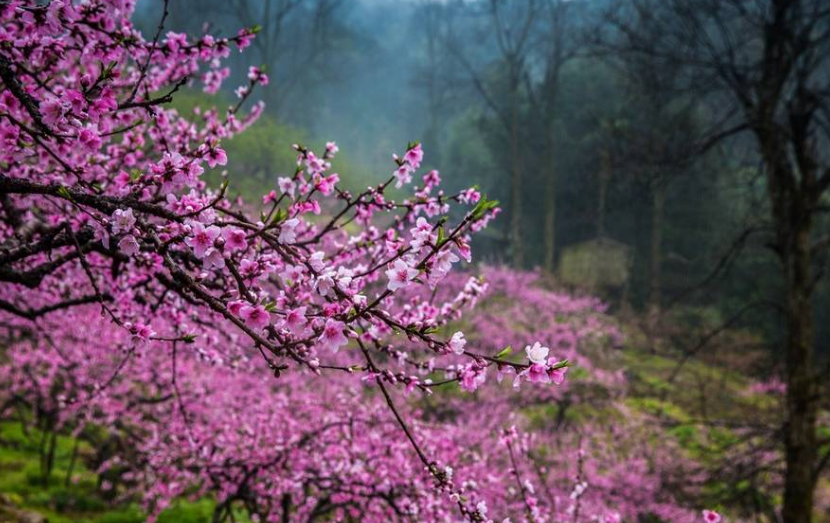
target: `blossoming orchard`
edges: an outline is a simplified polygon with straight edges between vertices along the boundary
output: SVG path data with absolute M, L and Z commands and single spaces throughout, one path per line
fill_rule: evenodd
M 96 452 L 85 458 L 106 500 L 136 500 L 146 521 L 154 521 L 181 500 L 211 499 L 213 521 L 310 522 L 590 522 L 659 521 L 720 523 L 721 513 L 693 501 L 702 481 L 696 464 L 671 443 L 646 446 L 659 433 L 647 417 L 633 411 L 618 350 L 626 338 L 601 299 L 548 287 L 539 274 L 476 264 L 473 241 L 501 212 L 499 205 L 474 187 L 454 192 L 441 188 L 446 173 L 425 167 L 430 153 L 416 140 L 390 152 L 385 180 L 357 192 L 344 189 L 338 170 L 338 146 L 333 140 L 318 150 L 302 144 L 272 144 L 294 150 L 293 173 L 274 175 L 253 202 L 229 196 L 239 174 L 230 168 L 215 185 L 205 175 L 230 165 L 225 143 L 252 126 L 265 111 L 257 92 L 269 83 L 269 70 L 251 66 L 234 104 L 183 111 L 170 105 L 185 89 L 217 93 L 232 75 L 225 59 L 251 46 L 260 28 L 242 28 L 234 36 L 192 36 L 167 30 L 168 1 L 153 3 L 158 29 L 143 35 L 133 25 L 134 0 L 0 1 L 0 333 L 0 417 L 24 422 L 42 433 L 40 469 L 47 484 L 54 470 L 56 441 L 65 436 L 76 441 L 65 482 L 78 481 L 78 440 L 91 442 Z M 576 424 L 572 415 L 588 402 L 614 413 L 613 422 L 589 416 Z M 540 408 L 560 405 L 547 424 L 539 424 Z

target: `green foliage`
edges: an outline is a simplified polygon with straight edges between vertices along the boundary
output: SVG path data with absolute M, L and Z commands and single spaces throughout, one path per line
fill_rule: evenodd
M 47 517 L 50 523 L 140 523 L 146 520 L 146 514 L 134 500 L 116 504 L 98 491 L 99 477 L 85 466 L 83 459 L 76 459 L 71 480 L 67 483 L 66 478 L 76 439 L 62 436 L 57 437 L 55 465 L 48 484 L 44 485 L 39 463 L 39 442 L 42 435 L 40 430 L 33 428 L 24 429 L 21 422 L 0 421 L 0 510 L 0 521 L 4 521 L 4 510 L 35 512 Z M 158 523 L 207 523 L 211 518 L 215 505 L 214 500 L 204 498 L 194 501 L 178 500 L 158 517 Z M 85 455 L 91 450 L 86 442 L 78 442 L 79 455 Z M 241 512 L 236 519 L 241 522 L 248 521 Z
M 275 188 L 278 176 L 292 176 L 297 168 L 297 154 L 291 146 L 296 143 L 307 144 L 320 155 L 324 153 L 325 142 L 311 137 L 303 130 L 282 123 L 272 116 L 265 114 L 244 132 L 224 141 L 222 145 L 228 156 L 228 164 L 207 171 L 205 178 L 211 186 L 218 188 L 227 180 L 229 184 L 228 195 L 241 196 L 247 201 L 256 204 L 261 201 L 261 197 Z M 177 93 L 172 106 L 181 114 L 197 120 L 194 109 L 198 107 L 204 110 L 216 107 L 221 111 L 230 106 L 233 101 L 222 95 L 212 96 L 193 91 Z M 350 160 L 347 152 L 339 154 L 333 163 L 333 171 L 340 175 L 341 182 L 340 187 L 352 191 L 364 190 L 370 182 L 370 177 L 363 168 Z
M 559 267 L 559 276 L 563 282 L 586 289 L 601 290 L 609 288 L 619 288 L 625 286 L 628 282 L 630 277 L 632 260 L 632 253 L 630 248 L 622 243 L 601 238 L 566 247 L 562 254 Z
M 689 416 L 682 408 L 675 404 L 658 398 L 648 397 L 635 397 L 626 399 L 628 405 L 652 415 L 666 417 L 672 420 L 684 422 L 689 420 Z

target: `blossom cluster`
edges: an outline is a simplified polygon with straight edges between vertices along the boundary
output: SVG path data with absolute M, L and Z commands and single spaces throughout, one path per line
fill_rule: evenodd
M 619 376 L 603 373 L 601 361 L 617 352 L 607 340 L 620 336 L 599 302 L 542 288 L 538 275 L 485 267 L 481 277 L 451 273 L 434 294 L 433 313 L 422 306 L 421 318 L 452 330 L 460 322 L 474 325 L 468 340 L 456 335 L 454 345 L 490 347 L 491 324 L 515 320 L 510 335 L 518 340 L 539 338 L 552 346 L 545 357 L 557 352 L 574 362 L 576 377 L 557 387 L 524 387 L 516 394 L 510 381 L 477 388 L 474 395 L 445 393 L 465 386 L 458 370 L 467 367 L 462 354 L 420 356 L 405 343 L 387 348 L 373 360 L 388 362 L 371 378 L 356 380 L 344 372 L 329 375 L 324 388 L 305 371 L 289 372 L 262 368 L 259 351 L 234 349 L 245 334 L 216 324 L 202 326 L 200 337 L 169 342 L 134 325 L 128 330 L 101 316 L 96 303 L 65 309 L 40 318 L 36 327 L 54 334 L 49 339 L 35 335 L 35 326 L 21 318 L 7 318 L 17 335 L 0 370 L 0 404 L 18 405 L 35 414 L 40 428 L 94 438 L 103 427 L 118 445 L 95 445 L 94 465 L 105 493 L 119 497 L 140 496 L 152 520 L 177 497 L 210 494 L 217 500 L 217 520 L 233 507 L 244 507 L 251 519 L 263 521 L 308 521 L 316 516 L 365 521 L 458 521 L 459 509 L 471 521 L 563 521 L 619 523 L 654 516 L 683 523 L 700 522 L 700 514 L 682 507 L 664 489 L 694 478 L 669 443 L 655 449 L 641 443 L 655 437 L 654 425 L 626 407 Z M 436 391 L 433 395 L 413 394 L 397 408 L 429 462 L 429 476 L 388 409 L 377 381 Z M 614 424 L 595 419 L 576 426 L 560 421 L 569 417 L 550 416 L 544 426 L 536 426 L 525 413 L 552 406 L 564 413 L 585 403 L 602 410 L 604 402 L 619 415 Z M 192 331 L 202 322 L 201 316 L 178 313 L 156 319 L 154 329 Z M 526 313 L 556 319 L 525 324 L 510 304 L 520 297 L 527 301 Z M 350 351 L 341 350 L 327 359 L 333 366 L 350 366 Z M 541 361 L 543 350 L 534 343 L 528 347 L 533 358 Z
M 227 195 L 233 172 L 220 187 L 209 187 L 203 176 L 206 170 L 229 165 L 221 142 L 246 129 L 263 111 L 257 103 L 244 116 L 241 109 L 257 87 L 269 83 L 266 72 L 251 67 L 245 84 L 236 89 L 239 102 L 223 111 L 203 108 L 184 116 L 168 106 L 180 89 L 201 87 L 210 94 L 218 91 L 230 74 L 222 61 L 234 47 L 245 49 L 258 32 L 248 28 L 227 39 L 206 34 L 196 38 L 162 29 L 168 13 L 163 9 L 157 33 L 148 40 L 130 23 L 134 0 L 41 3 L 15 0 L 0 5 L 0 163 L 0 205 L 0 308 L 10 346 L 30 337 L 65 344 L 78 343 L 76 327 L 99 313 L 115 331 L 107 335 L 115 341 L 90 353 L 92 398 L 102 395 L 140 355 L 166 353 L 172 367 L 167 377 L 177 390 L 176 352 L 182 365 L 186 354 L 237 371 L 266 368 L 271 380 L 320 381 L 328 385 L 342 379 L 375 386 L 385 395 L 401 431 L 411 434 L 390 393 L 398 388 L 430 394 L 439 383 L 418 375 L 425 360 L 442 361 L 465 390 L 474 391 L 484 383 L 489 369 L 515 374 L 515 383 L 562 383 L 568 362 L 549 357 L 543 346 L 527 339 L 526 359 L 510 357 L 506 348 L 486 351 L 465 340 L 463 333 L 447 338 L 441 330 L 482 292 L 473 280 L 441 305 L 427 296 L 441 288 L 455 266 L 472 261 L 471 238 L 497 216 L 499 208 L 473 188 L 455 194 L 445 193 L 437 170 L 420 174 L 425 155 L 420 143 L 409 143 L 400 156 L 393 156 L 388 180 L 354 194 L 342 188 L 333 164 L 339 148 L 331 141 L 321 154 L 295 143 L 296 163 L 257 204 L 231 200 Z M 407 439 L 437 487 L 455 494 L 447 477 L 434 467 L 413 436 Z M 458 495 L 450 501 L 472 522 L 486 519 Z M 404 346 L 410 372 L 395 368 L 388 355 Z M 38 367 L 48 381 L 66 362 L 54 361 L 55 366 Z M 74 393 L 57 400 L 64 407 L 83 403 Z M 388 196 L 391 183 L 408 195 L 399 201 Z M 125 395 L 138 393 L 128 385 L 120 402 L 133 402 Z M 254 433 L 267 432 L 270 426 L 262 422 Z M 159 433 L 155 437 L 166 442 L 171 435 Z
M 146 341 L 156 332 L 155 317 L 173 311 L 217 317 L 237 327 L 273 361 L 284 360 L 319 373 L 326 357 L 354 339 L 360 344 L 381 345 L 395 331 L 420 340 L 423 349 L 441 354 L 448 345 L 425 326 L 404 322 L 394 294 L 410 286 L 436 287 L 461 259 L 471 261 L 469 233 L 482 227 L 499 212 L 496 206 L 474 190 L 444 194 L 437 171 L 428 171 L 413 197 L 400 202 L 388 199 L 384 189 L 395 179 L 399 187 L 411 182 L 424 157 L 420 144 L 410 143 L 389 180 L 354 196 L 338 187 L 339 175 L 331 170 L 337 146 L 330 142 L 322 155 L 295 143 L 298 164 L 292 175 L 278 177 L 278 191 L 265 198 L 266 209 L 252 219 L 250 206 L 235 206 L 226 196 L 227 185 L 211 190 L 201 177 L 205 170 L 228 163 L 220 141 L 244 129 L 259 111 L 240 122 L 236 117 L 239 106 L 230 108 L 222 118 L 217 110 L 200 112 L 201 124 L 191 122 L 165 106 L 178 88 L 199 76 L 209 91 L 226 75 L 220 61 L 234 44 L 244 49 L 255 31 L 241 31 L 235 38 L 219 39 L 206 35 L 195 41 L 172 31 L 146 42 L 129 22 L 132 1 L 75 4 L 56 1 L 44 6 L 15 1 L 3 6 L 6 39 L 17 43 L 4 48 L 6 90 L 2 93 L 3 159 L 9 167 L 0 179 L 7 219 L 3 224 L 6 311 L 32 317 L 40 313 L 25 306 L 33 289 L 47 297 L 43 306 L 58 309 L 97 300 L 113 322 L 133 331 L 135 340 Z M 510 363 L 532 381 L 544 381 L 541 370 L 560 363 Z M 450 227 L 450 207 L 453 203 L 472 206 Z M 252 68 L 249 88 L 267 83 L 267 75 Z M 498 363 L 491 357 L 464 351 L 478 366 Z M 60 299 L 54 296 L 54 284 L 76 280 Z M 161 333 L 161 338 L 174 339 L 199 333 Z

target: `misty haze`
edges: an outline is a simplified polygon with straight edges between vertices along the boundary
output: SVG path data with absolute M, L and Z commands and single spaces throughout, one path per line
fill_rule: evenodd
M 830 523 L 830 1 L 810 0 L 0 0 L 0 523 L 270 522 L 275 523 Z

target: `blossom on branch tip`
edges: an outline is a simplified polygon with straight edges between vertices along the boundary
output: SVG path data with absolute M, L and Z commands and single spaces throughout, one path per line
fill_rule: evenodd
M 463 333 L 459 331 L 459 332 L 454 333 L 448 343 L 448 346 L 453 353 L 460 355 L 464 353 L 464 348 L 466 344 L 466 341 Z
M 262 197 L 263 204 L 267 205 L 267 204 L 276 202 L 277 200 L 277 196 L 276 191 L 272 190 L 271 191 Z
M 227 164 L 227 155 L 223 149 L 216 147 L 210 147 L 205 154 L 205 159 L 211 169 L 219 165 L 223 166 Z
M 564 381 L 566 374 L 568 370 L 568 367 L 561 367 L 559 368 L 552 368 L 548 371 L 548 375 L 550 379 L 554 384 L 559 385 Z
M 535 342 L 533 346 L 529 345 L 525 347 L 525 351 L 527 355 L 529 360 L 533 363 L 543 365 L 547 362 L 547 359 L 550 348 L 542 346 L 540 342 Z
M 420 143 L 414 146 L 407 151 L 404 156 L 404 161 L 410 165 L 413 170 L 417 170 L 420 166 L 423 159 L 423 150 Z
M 282 194 L 286 194 L 293 199 L 295 196 L 296 184 L 291 178 L 285 177 L 278 177 L 278 186 Z
M 146 343 L 156 334 L 149 325 L 138 322 L 135 323 L 127 322 L 124 325 L 131 334 L 131 340 L 134 345 Z
M 267 86 L 269 82 L 269 77 L 259 68 L 254 66 L 250 66 L 249 71 L 247 76 L 249 80 L 253 82 L 257 82 L 264 86 Z

